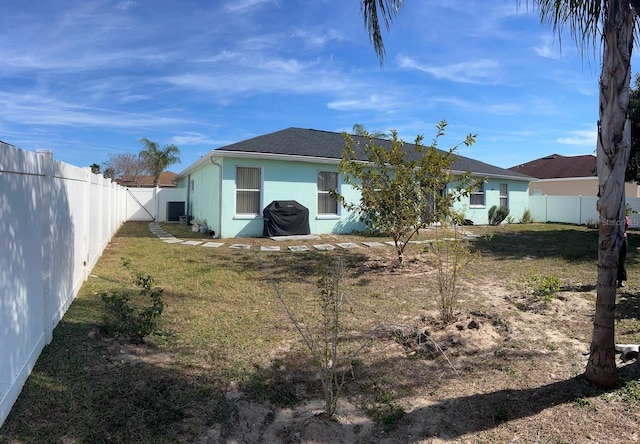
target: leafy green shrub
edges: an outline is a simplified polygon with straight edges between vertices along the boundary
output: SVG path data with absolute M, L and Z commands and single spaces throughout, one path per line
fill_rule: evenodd
M 527 280 L 527 284 L 531 290 L 532 294 L 543 298 L 547 302 L 549 302 L 561 288 L 560 281 L 557 277 L 549 275 L 539 275 L 534 271 L 532 271 Z
M 499 207 L 495 205 L 490 208 L 488 212 L 489 222 L 490 225 L 498 225 L 504 221 L 508 216 L 510 211 L 507 207 L 503 206 Z
M 103 326 L 108 334 L 124 336 L 134 343 L 141 343 L 145 337 L 158 330 L 158 320 L 163 311 L 164 305 L 162 299 L 163 288 L 152 287 L 153 278 L 139 273 L 133 282 L 140 290 L 137 296 L 129 288 L 121 291 L 105 292 L 100 294 L 101 299 L 105 305 L 106 309 Z M 143 304 L 146 298 L 150 298 L 150 305 Z

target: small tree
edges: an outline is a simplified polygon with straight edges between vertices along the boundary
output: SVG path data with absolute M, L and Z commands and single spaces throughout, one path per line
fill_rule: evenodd
M 476 258 L 477 254 L 471 251 L 468 240 L 464 239 L 458 225 L 451 229 L 445 228 L 436 228 L 436 238 L 430 246 L 428 251 L 433 254 L 435 264 L 439 297 L 438 302 L 441 319 L 444 323 L 451 323 L 455 317 L 455 310 L 460 300 L 461 282 L 465 275 L 469 264 Z
M 343 315 L 348 313 L 353 315 L 353 309 L 349 304 L 343 283 L 344 273 L 344 259 L 325 256 L 318 269 L 320 276 L 317 281 L 318 299 L 317 309 L 294 314 L 275 280 L 273 286 L 277 297 L 283 305 L 287 316 L 293 324 L 311 355 L 314 363 L 318 367 L 323 393 L 325 413 L 331 418 L 335 415 L 339 398 L 346 380 L 347 373 L 351 368 L 351 364 L 370 342 L 370 338 L 366 338 L 361 342 L 349 340 L 349 330 L 344 326 Z M 268 276 L 269 271 L 265 263 L 256 255 Z
M 149 163 L 145 160 L 140 158 L 132 153 L 123 153 L 119 154 L 110 154 L 108 161 L 104 162 L 103 166 L 104 176 L 106 178 L 116 179 L 120 180 L 122 184 L 137 187 L 142 185 L 144 178 L 150 174 Z
M 443 136 L 447 123 L 443 120 L 436 125 L 437 133 L 429 147 L 422 144 L 423 136 L 417 136 L 414 144 L 406 145 L 392 129 L 390 140 L 381 140 L 368 133 L 356 139 L 351 135 L 344 133 L 346 145 L 339 167 L 345 181 L 361 194 L 359 203 L 348 202 L 341 194 L 333 193 L 346 209 L 357 212 L 370 230 L 389 234 L 393 239 L 399 261 L 402 265 L 405 246 L 416 233 L 430 224 L 447 220 L 453 213 L 453 204 L 479 185 L 483 179 L 473 179 L 470 173 L 454 174 L 451 168 L 457 157 L 455 151 L 460 144 L 446 151 L 437 150 L 438 139 Z M 469 146 L 475 142 L 475 136 L 470 133 L 461 144 Z

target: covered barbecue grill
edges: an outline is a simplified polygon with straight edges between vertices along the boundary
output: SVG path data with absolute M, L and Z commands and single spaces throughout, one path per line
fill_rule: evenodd
M 268 237 L 277 236 L 306 235 L 310 234 L 309 219 L 309 211 L 307 208 L 295 201 L 272 201 L 263 211 L 264 223 L 263 236 Z

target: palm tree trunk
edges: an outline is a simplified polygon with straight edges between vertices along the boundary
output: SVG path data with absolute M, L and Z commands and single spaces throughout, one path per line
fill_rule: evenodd
M 603 63 L 600 81 L 600 96 L 597 153 L 597 173 L 599 181 L 599 200 L 598 204 L 600 216 L 599 232 L 597 293 L 593 333 L 588 363 L 585 372 L 586 379 L 600 386 L 610 388 L 617 384 L 617 370 L 615 360 L 615 343 L 614 339 L 616 284 L 618 256 L 623 237 L 625 210 L 624 177 L 630 150 L 630 125 L 627 118 L 631 72 L 631 57 L 633 46 L 633 30 L 635 14 L 628 0 L 609 0 L 603 24 Z

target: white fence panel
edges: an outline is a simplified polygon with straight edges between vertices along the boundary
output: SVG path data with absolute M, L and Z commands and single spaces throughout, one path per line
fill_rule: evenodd
M 168 202 L 186 202 L 186 189 L 182 188 L 128 188 L 127 197 L 127 220 L 132 221 L 151 221 L 164 222 L 168 221 Z
M 529 208 L 532 218 L 538 222 L 554 222 L 581 225 L 591 222 L 597 223 L 599 216 L 596 205 L 598 198 L 590 196 L 529 196 Z
M 68 308 L 114 233 L 126 219 L 125 189 L 83 169 L 54 160 L 51 152 L 43 151 L 36 153 L 28 152 L 0 142 L 0 252 L 0 325 L 0 427 L 6 418 L 44 346 L 51 341 L 53 330 Z

